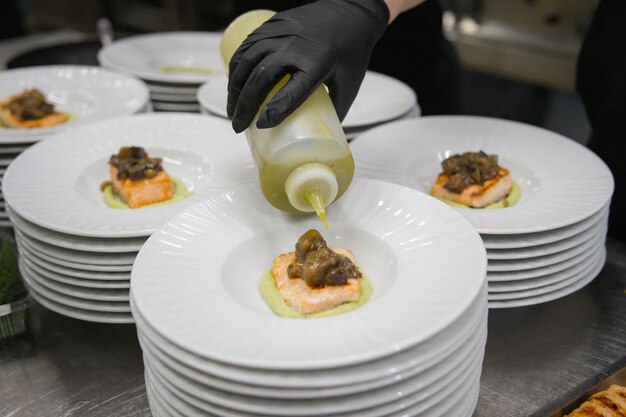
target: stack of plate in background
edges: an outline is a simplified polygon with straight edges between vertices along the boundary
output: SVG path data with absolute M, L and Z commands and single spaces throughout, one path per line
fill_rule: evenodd
M 365 131 L 382 123 L 401 118 L 419 117 L 421 113 L 415 92 L 406 84 L 394 78 L 369 70 L 365 75 L 363 82 L 352 105 L 342 124 L 347 138 L 351 139 Z M 197 99 L 200 104 L 202 113 L 216 115 L 227 119 L 226 107 L 227 103 L 227 88 L 228 80 L 225 75 L 211 80 L 203 85 L 198 91 Z
M 152 412 L 156 416 L 185 415 L 256 416 L 379 416 L 386 415 L 471 416 L 477 401 L 487 331 L 486 256 L 480 237 L 464 218 L 443 203 L 407 187 L 371 180 L 355 180 L 344 196 L 328 209 L 330 231 L 323 233 L 329 245 L 339 245 L 352 251 L 357 264 L 373 285 L 372 297 L 355 311 L 319 318 L 286 318 L 275 316 L 260 294 L 259 279 L 271 268 L 274 257 L 294 250 L 296 240 L 306 230 L 322 226 L 315 216 L 291 216 L 270 207 L 256 185 L 216 195 L 176 215 L 153 234 L 139 252 L 131 274 L 131 305 L 144 355 L 146 385 Z
M 153 113 L 107 120 L 61 132 L 29 148 L 16 158 L 5 174 L 3 188 L 9 216 L 16 233 L 21 274 L 31 293 L 41 304 L 58 313 L 89 321 L 120 323 L 132 321 L 129 303 L 130 272 L 136 255 L 148 236 L 164 222 L 180 210 L 204 198 L 208 194 L 255 182 L 256 175 L 247 145 L 234 134 L 229 124 L 221 119 L 198 115 Z M 100 184 L 109 178 L 108 159 L 123 146 L 142 146 L 154 157 L 162 157 L 165 171 L 182 182 L 191 196 L 169 204 L 133 209 L 112 208 L 104 204 Z
M 47 128 L 14 129 L 0 126 L 0 182 L 10 163 L 23 151 L 33 144 L 50 136 L 76 126 L 109 118 L 145 112 L 149 106 L 148 91 L 144 83 L 139 80 L 101 68 L 85 66 L 41 66 L 37 67 L 2 71 L 0 75 L 0 100 L 35 87 L 44 94 L 47 100 L 55 105 L 57 110 L 69 113 L 71 120 L 64 124 Z M 0 192 L 0 227 L 10 226 L 5 208 L 4 198 Z
M 476 117 L 427 117 L 393 123 L 371 130 L 350 144 L 357 168 L 356 177 L 376 178 L 398 183 L 428 193 L 441 170 L 441 161 L 455 154 L 481 151 L 498 155 L 500 165 L 508 169 L 521 189 L 520 201 L 509 207 L 494 209 L 475 209 L 455 207 L 480 233 L 486 247 L 488 260 L 489 304 L 491 308 L 524 306 L 550 301 L 567 295 L 585 286 L 598 275 L 604 264 L 608 209 L 614 186 L 612 175 L 607 166 L 591 151 L 574 141 L 544 129 L 509 121 Z
M 202 84 L 224 74 L 223 66 L 219 48 L 222 33 L 202 32 L 168 32 L 131 36 L 113 42 L 100 50 L 98 54 L 98 60 L 102 66 L 134 75 L 145 81 L 148 86 L 153 109 L 159 111 L 191 112 L 197 113 L 201 110 L 197 98 L 197 91 Z

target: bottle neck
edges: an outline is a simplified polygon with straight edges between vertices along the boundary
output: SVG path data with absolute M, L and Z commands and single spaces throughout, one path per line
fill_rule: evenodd
M 334 171 L 326 165 L 319 163 L 309 163 L 301 166 L 292 171 L 285 182 L 285 192 L 291 205 L 296 209 L 303 212 L 316 212 L 327 228 L 325 217 L 325 207 L 332 203 L 336 198 L 338 191 L 338 183 Z

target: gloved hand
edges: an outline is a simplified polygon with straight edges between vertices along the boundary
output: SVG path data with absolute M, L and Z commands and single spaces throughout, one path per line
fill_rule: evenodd
M 386 29 L 389 16 L 389 10 L 383 0 L 319 0 L 313 3 L 278 13 L 248 36 L 233 56 L 229 65 L 229 75 L 227 112 L 232 121 L 233 129 L 239 133 L 249 126 L 263 101 L 276 83 L 286 74 L 292 74 L 291 79 L 265 106 L 257 122 L 257 128 L 268 128 L 278 124 L 300 105 L 323 82 L 327 85 L 339 119 L 343 120 L 356 96 L 366 71 L 373 48 Z

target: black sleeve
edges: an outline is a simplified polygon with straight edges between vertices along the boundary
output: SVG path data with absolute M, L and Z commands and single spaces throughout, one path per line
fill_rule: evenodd
M 592 137 L 588 146 L 606 162 L 613 174 L 616 186 L 611 205 L 609 234 L 626 240 L 626 28 L 626 0 L 601 0 L 596 10 L 589 30 L 586 36 L 579 56 L 577 76 L 577 90 L 583 100 L 592 129 Z

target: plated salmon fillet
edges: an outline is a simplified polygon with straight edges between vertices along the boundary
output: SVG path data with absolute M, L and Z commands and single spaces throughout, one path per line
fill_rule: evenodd
M 174 196 L 175 190 L 173 182 L 162 166 L 162 160 L 158 158 L 150 158 L 145 150 L 139 147 L 123 147 L 117 154 L 112 156 L 109 162 L 110 178 L 116 195 L 130 207 L 135 208 L 168 200 Z
M 512 188 L 512 178 L 510 173 L 506 168 L 498 166 L 497 156 L 481 152 L 468 152 L 461 155 L 455 155 L 442 162 L 443 172 L 439 174 L 431 190 L 431 195 L 476 208 L 481 208 L 497 202 L 507 197 Z
M 0 102 L 0 123 L 5 126 L 12 128 L 37 128 L 54 126 L 65 122 L 69 120 L 69 116 L 65 113 L 57 111 L 51 103 L 47 102 L 43 94 L 38 89 L 31 89 L 8 97 Z
M 281 295 L 287 304 L 295 310 L 302 314 L 313 314 L 331 309 L 348 302 L 355 302 L 359 300 L 360 294 L 360 284 L 359 279 L 353 278 L 349 278 L 345 284 L 336 286 L 327 285 L 316 288 L 309 286 L 303 279 L 291 278 L 288 275 L 288 267 L 296 261 L 296 255 L 294 251 L 286 254 L 281 255 L 274 260 L 272 271 L 272 275 L 276 285 Z M 348 250 L 333 246 L 329 248 L 336 253 L 342 255 L 355 262 L 354 255 Z

